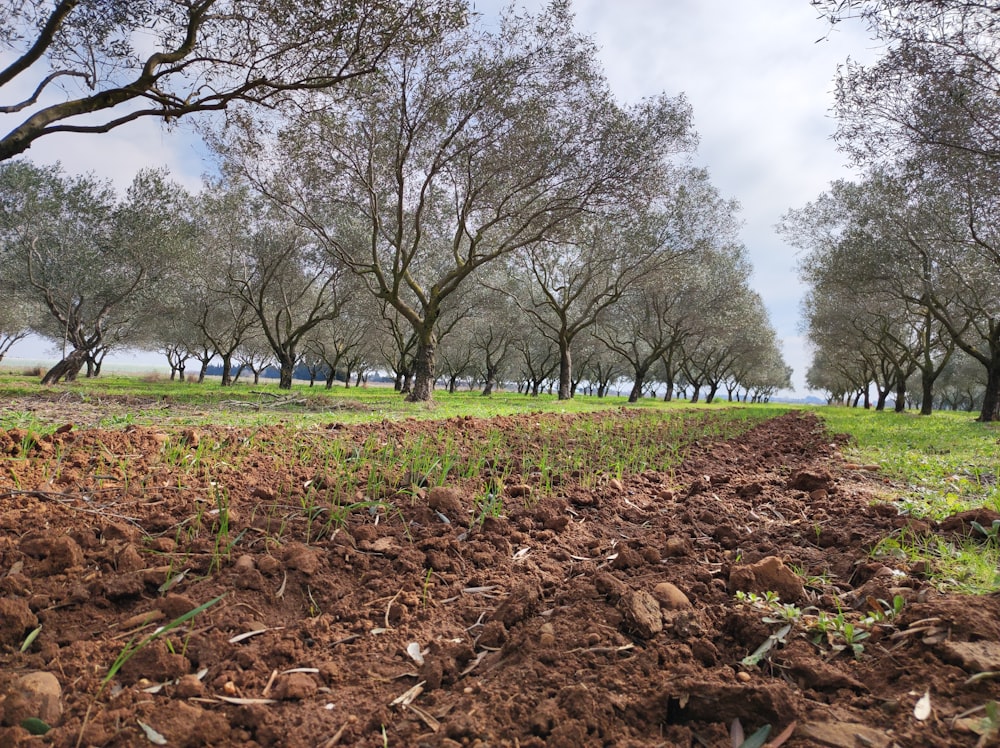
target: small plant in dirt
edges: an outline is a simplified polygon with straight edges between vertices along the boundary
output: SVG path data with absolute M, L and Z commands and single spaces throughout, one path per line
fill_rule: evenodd
M 906 603 L 901 596 L 895 596 L 892 602 L 878 601 L 878 607 L 867 613 L 846 612 L 840 607 L 835 615 L 811 606 L 802 609 L 793 604 L 782 603 L 776 593 L 770 591 L 759 594 L 739 591 L 734 594 L 737 602 L 755 608 L 762 613 L 761 621 L 770 624 L 781 624 L 782 628 L 773 634 L 742 662 L 745 667 L 757 666 L 776 645 L 784 643 L 789 635 L 796 634 L 806 637 L 816 646 L 829 649 L 834 654 L 847 650 L 857 658 L 864 653 L 864 643 L 870 636 L 870 628 L 876 624 L 885 624 L 899 615 Z
M 214 598 L 179 616 L 138 640 L 134 637 L 125 644 L 101 681 L 99 687 L 84 716 L 77 745 L 81 742 L 94 706 L 99 703 L 108 685 L 130 659 L 143 649 L 170 633 L 224 599 L 225 593 Z
M 984 527 L 982 524 L 974 520 L 970 522 L 970 526 L 985 539 L 987 543 L 994 545 L 1000 544 L 1000 519 L 995 519 L 989 528 Z
M 482 525 L 488 517 L 497 518 L 503 515 L 503 482 L 491 481 L 485 491 L 475 497 L 473 501 L 473 511 L 472 526 L 478 527 Z

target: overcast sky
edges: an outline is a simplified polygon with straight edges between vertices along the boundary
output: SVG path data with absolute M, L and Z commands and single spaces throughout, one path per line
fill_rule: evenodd
M 831 33 L 806 0 L 573 0 L 578 30 L 594 38 L 611 87 L 624 104 L 659 93 L 685 94 L 692 106 L 700 142 L 694 162 L 707 167 L 722 195 L 740 201 L 744 226 L 742 236 L 755 269 L 751 285 L 762 295 L 783 344 L 786 362 L 794 368 L 793 382 L 799 395 L 805 394 L 804 377 L 809 364 L 807 347 L 799 332 L 799 304 L 804 290 L 797 280 L 795 251 L 778 238 L 773 228 L 784 212 L 816 197 L 830 181 L 850 174 L 830 138 L 836 126 L 831 116 L 833 82 L 837 66 L 849 57 L 863 61 L 873 59 L 877 51 L 861 28 L 842 23 Z M 152 121 L 131 124 L 103 136 L 59 135 L 39 139 L 26 155 L 37 163 L 61 162 L 68 173 L 94 172 L 125 186 L 142 166 L 167 166 L 178 181 L 195 190 L 205 170 L 197 140 L 184 125 L 171 131 Z M 477 10 L 490 15 L 505 3 L 501 0 L 472 0 Z M 40 356 L 38 345 L 14 349 L 12 357 Z M 541 0 L 523 0 L 520 4 L 532 10 L 544 6 Z M 10 120 L 0 115 L 0 128 Z

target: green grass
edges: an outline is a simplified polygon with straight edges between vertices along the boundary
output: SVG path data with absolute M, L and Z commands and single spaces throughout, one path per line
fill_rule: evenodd
M 976 422 L 970 413 L 939 412 L 927 417 L 850 408 L 824 407 L 816 410 L 833 433 L 847 433 L 853 438 L 844 451 L 845 457 L 852 462 L 880 465 L 880 473 L 902 489 L 896 502 L 901 512 L 917 517 L 939 520 L 961 511 L 983 507 L 1000 512 L 1000 424 Z M 991 592 L 1000 588 L 1000 548 L 995 540 L 982 537 L 956 543 L 936 535 L 921 536 L 902 532 L 884 540 L 875 550 L 875 554 L 903 559 L 909 562 L 927 561 L 933 570 L 932 579 L 939 587 L 969 592 Z
M 927 418 L 908 413 L 879 413 L 869 410 L 827 407 L 816 410 L 833 433 L 850 433 L 852 442 L 845 451 L 846 459 L 865 464 L 879 464 L 882 474 L 907 486 L 902 508 L 915 515 L 937 520 L 961 510 L 984 506 L 1000 511 L 1000 424 L 986 424 L 975 421 L 969 413 L 938 412 Z
M 497 392 L 485 398 L 478 391 L 453 393 L 437 390 L 431 403 L 411 403 L 390 387 L 375 385 L 359 388 L 345 388 L 340 384 L 330 389 L 296 383 L 290 391 L 279 390 L 274 381 L 254 385 L 243 379 L 232 387 L 222 388 L 217 379 L 202 383 L 171 381 L 162 376 L 109 375 L 41 388 L 36 377 L 0 370 L 0 403 L 26 398 L 42 399 L 53 404 L 101 411 L 91 423 L 77 424 L 121 429 L 129 425 L 219 425 L 261 427 L 281 421 L 304 427 L 327 424 L 331 422 L 354 423 L 411 418 L 434 419 L 469 416 L 482 418 L 531 412 L 590 413 L 626 406 L 627 397 L 579 397 L 560 402 L 555 395 L 524 396 L 514 392 Z M 60 424 L 46 423 L 36 412 L 14 406 L 0 410 L 0 429 L 21 428 L 43 433 Z M 700 410 L 714 410 L 735 405 L 722 401 L 709 405 L 691 406 L 684 401 L 666 404 L 656 399 L 644 399 L 628 408 L 659 411 L 696 407 Z

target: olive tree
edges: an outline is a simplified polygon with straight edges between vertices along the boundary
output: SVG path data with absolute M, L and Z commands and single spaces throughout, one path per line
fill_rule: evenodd
M 64 341 L 63 358 L 42 380 L 47 383 L 74 376 L 86 362 L 89 374 L 96 374 L 104 354 L 112 346 L 135 341 L 140 327 L 152 311 L 152 300 L 178 266 L 186 263 L 192 234 L 188 194 L 159 171 L 140 171 L 121 200 L 109 184 L 87 176 L 66 176 L 59 166 L 37 167 L 27 162 L 17 161 L 0 165 L 0 225 L 4 257 L 2 282 L 6 288 L 26 291 L 48 312 L 35 322 L 35 332 L 53 341 Z
M 141 118 L 156 117 L 168 122 L 198 112 L 222 110 L 235 101 L 274 107 L 297 91 L 333 87 L 375 70 L 391 50 L 425 42 L 464 17 L 464 4 L 455 0 L 344 0 L 326 3 L 271 0 L 5 0 L 0 3 L 0 57 L 5 65 L 0 71 L 0 114 L 11 120 L 11 129 L 0 137 L 0 162 L 22 153 L 41 137 L 61 132 L 102 133 Z
M 221 149 L 265 192 L 309 227 L 325 250 L 363 279 L 371 293 L 408 323 L 415 336 L 413 401 L 431 398 L 440 319 L 450 300 L 479 268 L 543 240 L 575 216 L 645 187 L 664 160 L 689 133 L 689 110 L 683 100 L 659 97 L 626 109 L 616 104 L 596 64 L 592 44 L 572 33 L 572 20 L 566 2 L 555 2 L 537 16 L 505 15 L 496 31 L 474 23 L 448 33 L 422 48 L 389 53 L 379 71 L 341 87 L 336 96 L 318 96 L 306 114 L 285 121 L 273 142 L 267 140 L 266 122 L 251 120 L 228 132 Z

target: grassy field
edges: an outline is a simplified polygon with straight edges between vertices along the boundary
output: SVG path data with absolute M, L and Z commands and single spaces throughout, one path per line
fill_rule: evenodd
M 0 429 L 18 428 L 44 434 L 61 424 L 52 414 L 63 412 L 79 425 L 119 428 L 132 424 L 174 426 L 222 425 L 260 427 L 280 422 L 289 427 L 307 428 L 336 422 L 355 423 L 409 419 L 438 420 L 468 416 L 483 418 L 530 413 L 596 413 L 624 408 L 650 413 L 686 414 L 677 422 L 693 423 L 687 414 L 730 410 L 724 420 L 744 420 L 749 424 L 777 415 L 793 406 L 778 404 L 749 406 L 721 401 L 710 406 L 648 399 L 629 406 L 624 397 L 578 397 L 566 402 L 546 393 L 535 398 L 503 391 L 484 398 L 477 392 L 436 392 L 432 403 L 409 403 L 389 387 L 333 388 L 296 384 L 291 391 L 280 391 L 272 381 L 255 386 L 244 381 L 224 390 L 217 382 L 172 382 L 162 376 L 109 376 L 41 389 L 37 377 L 7 371 L 0 374 Z M 937 413 L 930 417 L 821 406 L 815 409 L 833 433 L 845 433 L 853 437 L 844 454 L 852 462 L 880 465 L 880 474 L 891 480 L 901 512 L 936 521 L 959 511 L 981 507 L 1000 511 L 1000 425 L 977 423 L 969 413 Z M 902 533 L 886 539 L 873 554 L 931 562 L 939 586 L 973 592 L 992 591 L 1000 587 L 1000 525 L 981 528 L 983 537 L 956 544 L 934 534 L 923 537 Z M 611 440 L 600 452 L 612 473 L 642 469 L 642 464 L 670 462 L 638 448 L 648 427 L 637 422 L 633 434 Z M 371 459 L 416 466 L 441 465 L 440 455 L 448 453 L 449 427 L 443 424 L 435 435 L 409 453 L 367 455 Z M 531 456 L 529 462 L 543 465 L 547 475 L 573 466 L 573 456 L 554 449 Z M 601 426 L 594 425 L 584 440 L 601 439 Z
M 986 424 L 975 421 L 972 413 L 940 412 L 926 418 L 909 413 L 879 413 L 857 409 L 827 407 L 816 409 L 833 433 L 848 433 L 854 438 L 845 452 L 846 457 L 859 463 L 879 465 L 882 474 L 906 488 L 897 502 L 901 511 L 917 517 L 938 520 L 961 511 L 983 507 L 1000 512 L 1000 424 Z M 1000 586 L 1000 525 L 981 525 L 973 537 L 956 543 L 936 534 L 918 535 L 903 532 L 884 540 L 873 555 L 928 562 L 934 570 L 934 580 L 940 587 L 978 593 L 997 591 Z
M 627 406 L 627 397 L 612 396 L 604 398 L 580 396 L 568 401 L 559 401 L 555 395 L 524 396 L 514 392 L 497 392 L 486 398 L 477 391 L 436 391 L 432 403 L 410 403 L 388 386 L 376 385 L 359 388 L 345 388 L 341 383 L 328 390 L 322 385 L 295 384 L 291 391 L 280 391 L 272 380 L 255 386 L 244 381 L 223 389 L 216 380 L 202 383 L 170 381 L 164 376 L 106 376 L 43 388 L 38 385 L 38 378 L 11 372 L 0 372 L 0 402 L 39 397 L 69 405 L 107 406 L 109 415 L 93 424 L 102 427 L 171 423 L 182 425 L 217 424 L 249 426 L 265 425 L 279 421 L 302 426 L 338 422 L 353 423 L 410 418 L 433 419 L 467 416 L 483 418 L 532 412 L 587 413 Z M 0 427 L 46 430 L 35 411 L 25 408 L 0 411 Z M 666 404 L 656 399 L 645 399 L 628 407 L 648 410 L 703 409 L 718 409 L 734 405 L 725 401 L 691 406 L 685 400 Z M 788 406 L 760 406 L 762 414 L 783 412 Z M 124 414 L 121 404 L 130 406 Z

